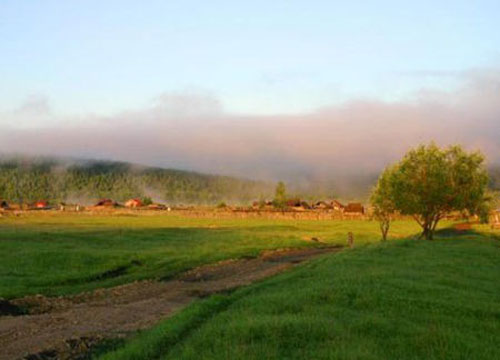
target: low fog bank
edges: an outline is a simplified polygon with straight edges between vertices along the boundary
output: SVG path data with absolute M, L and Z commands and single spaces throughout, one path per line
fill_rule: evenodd
M 387 102 L 372 100 L 359 100 L 318 110 L 309 114 L 274 116 L 238 116 L 227 113 L 216 98 L 206 95 L 164 94 L 147 108 L 128 111 L 112 116 L 84 116 L 73 118 L 54 115 L 45 99 L 31 99 L 16 110 L 0 114 L 0 152 L 119 160 L 149 165 L 244 177 L 262 180 L 285 180 L 299 189 L 336 189 L 347 194 L 353 188 L 360 188 L 352 179 L 358 179 L 363 185 L 371 182 L 385 165 L 401 157 L 409 147 L 433 140 L 441 145 L 460 143 L 471 149 L 479 149 L 487 155 L 489 164 L 498 164 L 500 160 L 500 70 L 483 70 L 461 74 L 462 86 L 453 92 L 421 91 L 407 101 Z M 53 125 L 43 127 L 30 125 L 39 122 L 40 118 Z

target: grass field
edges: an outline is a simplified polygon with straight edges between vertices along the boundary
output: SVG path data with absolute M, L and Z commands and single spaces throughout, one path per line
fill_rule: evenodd
M 500 239 L 490 234 L 469 233 L 461 236 L 444 230 L 435 241 L 400 240 L 363 246 L 336 254 L 327 255 L 292 271 L 239 290 L 227 296 L 215 296 L 195 304 L 154 328 L 139 335 L 123 347 L 102 357 L 107 360 L 118 359 L 488 359 L 500 359 L 500 317 Z
M 13 298 L 30 294 L 63 295 L 131 282 L 135 280 L 168 278 L 193 267 L 225 259 L 257 255 L 264 249 L 318 246 L 317 242 L 305 241 L 313 236 L 328 244 L 345 244 L 347 232 L 354 232 L 356 247 L 336 254 L 329 254 L 270 279 L 239 289 L 227 295 L 216 295 L 194 303 L 152 329 L 141 332 L 129 340 L 103 346 L 93 357 L 107 359 L 378 359 L 500 359 L 500 349 L 497 345 L 500 334 L 500 235 L 484 226 L 462 234 L 443 228 L 451 224 L 444 223 L 434 242 L 410 239 L 420 230 L 413 221 L 398 221 L 392 225 L 389 242 L 380 242 L 378 223 L 367 221 L 344 221 L 188 218 L 170 214 L 148 215 L 108 215 L 35 213 L 18 217 L 0 217 L 0 297 Z
M 353 231 L 357 245 L 377 241 L 380 237 L 377 223 L 365 221 L 307 221 L 252 219 L 221 220 L 189 218 L 166 214 L 149 216 L 145 215 L 135 216 L 128 214 L 111 216 L 104 215 L 44 213 L 39 212 L 17 217 L 0 217 L 0 297 L 11 298 L 32 294 L 57 295 L 71 294 L 107 286 L 111 286 L 148 278 L 166 278 L 193 267 L 229 258 L 258 255 L 261 250 L 288 247 L 318 246 L 303 239 L 316 237 L 329 244 L 346 244 L 346 232 Z M 393 237 L 403 237 L 417 232 L 419 228 L 412 222 L 396 222 L 391 232 Z

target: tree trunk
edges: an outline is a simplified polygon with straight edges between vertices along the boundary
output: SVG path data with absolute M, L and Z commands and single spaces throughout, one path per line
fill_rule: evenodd
M 433 223 L 431 229 L 431 235 L 430 240 L 433 240 L 433 235 L 434 237 L 435 230 L 439 221 L 440 221 L 441 217 L 440 215 L 436 215 L 436 216 L 433 221 Z
M 383 242 L 387 240 L 387 235 L 389 230 L 390 224 L 390 222 L 388 221 L 383 221 L 385 222 L 381 222 L 380 226 L 381 228 Z
M 427 240 L 432 240 L 432 232 L 430 224 L 426 222 L 422 225 L 423 231 L 419 238 L 421 239 L 424 238 Z
M 421 239 L 424 238 L 427 240 L 433 240 L 434 236 L 434 233 L 438 223 L 441 218 L 442 217 L 439 214 L 435 215 L 429 216 L 421 223 L 419 222 L 423 229 L 423 231 L 419 238 Z
M 422 234 L 421 234 L 420 238 L 424 238 L 427 240 L 433 240 L 434 234 L 435 226 L 429 224 L 425 224 L 427 225 L 424 225 Z

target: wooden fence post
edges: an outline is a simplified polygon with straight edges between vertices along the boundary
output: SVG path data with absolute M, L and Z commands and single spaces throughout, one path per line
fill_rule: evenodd
M 354 237 L 352 232 L 349 232 L 348 235 L 348 240 L 347 238 L 348 246 L 351 248 L 355 247 L 354 246 Z

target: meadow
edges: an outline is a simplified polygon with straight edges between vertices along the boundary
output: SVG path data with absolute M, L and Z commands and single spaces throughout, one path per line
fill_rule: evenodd
M 414 221 L 404 220 L 393 222 L 388 242 L 381 242 L 377 221 L 354 221 L 272 219 L 258 218 L 236 219 L 193 218 L 170 213 L 125 213 L 121 214 L 35 212 L 0 218 L 0 297 L 11 299 L 33 294 L 52 296 L 73 294 L 145 279 L 170 279 L 193 267 L 226 259 L 257 257 L 263 250 L 338 245 L 346 245 L 347 233 L 353 232 L 356 247 L 324 255 L 278 275 L 229 292 L 197 300 L 152 328 L 132 334 L 126 339 L 102 343 L 89 354 L 89 358 L 110 360 L 117 359 L 470 359 L 500 359 L 497 343 L 500 333 L 500 232 L 478 225 L 467 231 L 454 230 L 451 222 L 443 222 L 434 241 L 415 240 L 420 228 Z
M 354 233 L 356 245 L 379 241 L 378 223 L 367 221 L 339 221 L 244 219 L 211 219 L 182 217 L 174 214 L 162 213 L 150 215 L 124 214 L 33 212 L 17 217 L 12 216 L 0 218 L 0 298 L 14 298 L 34 294 L 52 296 L 72 294 L 104 287 L 108 287 L 143 279 L 166 279 L 194 267 L 226 259 L 256 256 L 263 250 L 270 249 L 322 246 L 316 242 L 306 240 L 314 237 L 328 245 L 345 244 L 348 231 Z M 394 222 L 392 237 L 403 237 L 417 232 L 419 228 L 412 222 Z
M 172 318 L 99 358 L 107 360 L 122 359 L 484 359 L 500 359 L 498 343 L 500 335 L 500 243 L 498 235 L 472 232 L 460 235 L 446 229 L 440 233 L 435 241 L 400 240 L 362 246 L 326 256 L 301 266 L 295 270 L 238 290 L 228 296 L 215 296 L 192 305 Z

